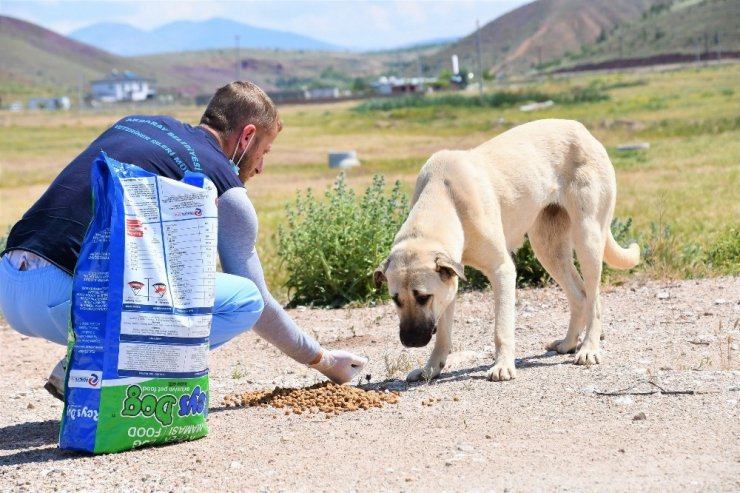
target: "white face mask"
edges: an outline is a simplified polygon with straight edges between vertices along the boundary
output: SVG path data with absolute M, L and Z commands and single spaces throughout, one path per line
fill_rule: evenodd
M 229 162 L 231 165 L 234 172 L 238 177 L 239 171 L 239 165 L 254 141 L 257 134 L 253 134 L 239 159 L 236 164 L 233 160 L 236 154 L 238 149 L 238 145 L 236 146 L 233 154 Z

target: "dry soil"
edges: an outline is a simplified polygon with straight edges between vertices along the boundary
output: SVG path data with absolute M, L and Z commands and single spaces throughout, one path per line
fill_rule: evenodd
M 740 491 L 740 277 L 695 281 L 634 282 L 602 293 L 605 332 L 603 364 L 590 367 L 572 365 L 573 356 L 545 353 L 544 343 L 563 336 L 569 315 L 563 293 L 555 287 L 517 292 L 517 380 L 501 383 L 486 381 L 485 374 L 492 363 L 492 299 L 490 291 L 460 294 L 453 332 L 454 350 L 440 379 L 427 383 L 405 384 L 404 373 L 424 361 L 430 349 L 403 350 L 398 340 L 396 315 L 391 305 L 339 310 L 292 309 L 296 321 L 328 347 L 350 349 L 371 359 L 359 383 L 364 389 L 399 391 L 398 403 L 326 417 L 320 413 L 288 414 L 272 407 L 228 407 L 222 404 L 223 396 L 243 391 L 270 390 L 277 386 L 306 387 L 323 380 L 322 376 L 290 360 L 249 332 L 211 353 L 211 400 L 208 436 L 196 441 L 102 456 L 92 456 L 59 450 L 57 440 L 62 405 L 42 389 L 47 373 L 63 353 L 63 347 L 17 334 L 0 318 L 0 396 L 0 490 L 5 491 L 543 491 Z

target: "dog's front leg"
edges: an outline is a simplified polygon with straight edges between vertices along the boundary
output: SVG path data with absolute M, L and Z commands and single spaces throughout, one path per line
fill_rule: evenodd
M 415 369 L 408 373 L 407 378 L 408 382 L 423 380 L 430 380 L 439 376 L 446 363 L 446 361 L 451 349 L 451 329 L 454 316 L 454 305 L 455 303 L 454 298 L 443 313 L 437 325 L 437 330 L 435 342 L 433 350 L 427 362 L 424 367 Z
M 514 342 L 515 296 L 516 271 L 512 260 L 508 257 L 493 273 L 492 280 L 495 303 L 495 364 L 487 373 L 488 378 L 493 381 L 504 381 L 516 378 Z

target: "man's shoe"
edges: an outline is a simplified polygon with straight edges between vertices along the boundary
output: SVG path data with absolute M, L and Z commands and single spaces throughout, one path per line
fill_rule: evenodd
M 53 369 L 44 387 L 48 392 L 56 398 L 64 402 L 64 396 L 66 373 L 66 357 L 63 357 Z

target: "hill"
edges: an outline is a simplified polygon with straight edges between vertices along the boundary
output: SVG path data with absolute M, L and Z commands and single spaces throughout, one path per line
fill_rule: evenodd
M 618 26 L 637 19 L 652 6 L 666 4 L 669 0 L 538 0 L 518 8 L 483 26 L 477 31 L 448 46 L 431 56 L 423 59 L 426 72 L 435 73 L 444 68 L 449 68 L 452 55 L 457 53 L 461 68 L 476 72 L 478 43 L 483 71 L 492 74 L 508 74 L 526 71 L 531 67 L 554 59 L 558 59 L 569 53 L 579 52 L 582 46 L 596 41 L 603 32 L 610 32 Z
M 737 58 L 740 54 L 740 32 L 737 28 L 740 11 L 736 0 L 539 0 L 523 6 L 483 26 L 479 30 L 423 59 L 425 71 L 431 74 L 451 67 L 451 55 L 458 54 L 461 68 L 476 72 L 478 44 L 483 72 L 489 75 L 507 75 L 526 72 L 533 69 L 565 69 L 580 66 L 601 64 L 608 67 L 611 60 L 616 66 L 635 64 L 641 60 L 648 65 L 670 60 L 687 61 L 693 57 L 716 58 L 718 52 Z
M 190 96 L 207 93 L 239 76 L 255 81 L 267 90 L 293 87 L 297 85 L 337 84 L 348 88 L 356 77 L 372 77 L 394 71 L 416 59 L 418 53 L 426 54 L 438 49 L 438 44 L 402 50 L 364 54 L 345 52 L 269 49 L 216 49 L 159 54 L 136 57 L 121 57 L 69 38 L 28 22 L 5 16 L 0 17 L 0 95 L 1 102 L 43 95 L 66 95 L 76 97 L 81 83 L 83 92 L 89 92 L 89 81 L 105 77 L 112 69 L 125 70 L 156 79 L 159 92 Z
M 740 33 L 737 29 L 737 22 L 740 18 L 740 5 L 734 0 L 677 0 L 666 4 L 654 5 L 637 19 L 603 32 L 595 42 L 583 46 L 580 51 L 556 61 L 551 65 L 564 68 L 588 65 L 615 63 L 627 64 L 632 61 L 660 58 L 665 59 L 714 59 L 724 56 L 732 56 L 736 58 L 740 55 Z
M 127 24 L 113 23 L 99 23 L 71 32 L 68 37 L 122 56 L 134 56 L 173 52 L 183 52 L 225 48 L 234 48 L 239 36 L 239 45 L 246 48 L 297 50 L 321 50 L 342 51 L 341 47 L 306 36 L 284 31 L 261 28 L 222 18 L 215 18 L 203 21 L 176 21 L 149 31 L 142 30 Z
M 68 38 L 28 22 L 5 16 L 0 16 L 0 64 L 0 97 L 17 96 L 27 94 L 76 94 L 81 80 L 84 85 L 90 80 L 101 78 L 113 69 L 128 70 L 147 76 L 153 75 L 151 68 L 132 59 L 123 58 Z

